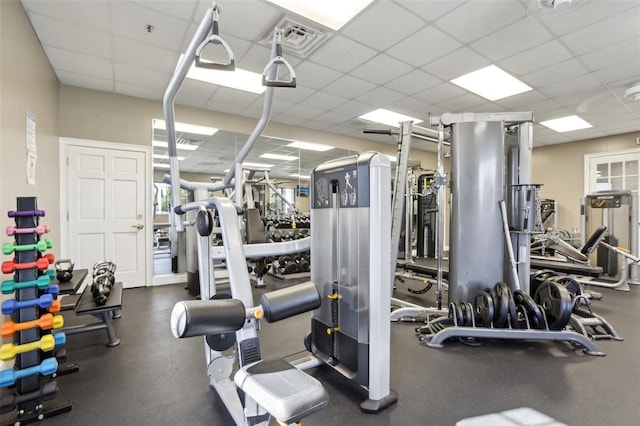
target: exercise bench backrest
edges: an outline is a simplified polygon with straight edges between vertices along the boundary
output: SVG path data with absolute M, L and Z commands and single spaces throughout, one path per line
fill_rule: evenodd
M 266 237 L 264 224 L 261 217 L 258 209 L 246 209 L 246 230 L 247 244 L 251 244 L 264 243 L 268 242 Z

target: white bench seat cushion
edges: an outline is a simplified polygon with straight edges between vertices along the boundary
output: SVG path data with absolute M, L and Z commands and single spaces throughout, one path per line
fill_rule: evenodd
M 324 407 L 328 402 L 328 395 L 319 381 L 294 367 L 283 359 L 275 359 L 271 360 L 263 360 L 246 366 L 237 371 L 234 377 L 235 384 L 252 398 L 255 402 L 266 410 L 278 420 L 284 423 L 292 423 L 297 422 L 304 417 Z

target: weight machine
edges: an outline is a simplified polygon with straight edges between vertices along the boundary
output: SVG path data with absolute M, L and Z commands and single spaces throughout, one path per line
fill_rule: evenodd
M 173 210 L 177 216 L 192 212 L 197 213 L 193 223 L 198 233 L 198 259 L 200 267 L 200 300 L 176 303 L 171 318 L 171 328 L 176 337 L 205 336 L 205 355 L 210 384 L 216 391 L 237 424 L 268 424 L 272 417 L 283 423 L 294 423 L 325 406 L 329 399 L 320 382 L 300 370 L 324 361 L 366 389 L 370 397 L 360 406 L 364 412 L 377 412 L 396 402 L 395 393 L 388 388 L 390 351 L 388 310 L 390 291 L 386 291 L 389 262 L 389 252 L 381 241 L 373 240 L 371 245 L 353 244 L 359 231 L 378 236 L 381 228 L 389 227 L 389 161 L 378 154 L 361 155 L 354 164 L 352 158 L 339 164 L 344 181 L 337 175 L 333 178 L 340 182 L 324 189 L 342 203 L 338 208 L 331 204 L 325 210 L 338 213 L 326 216 L 333 232 L 317 239 L 314 244 L 326 245 L 328 240 L 344 234 L 354 249 L 340 251 L 341 243 L 328 246 L 338 248 L 340 263 L 333 256 L 329 262 L 313 262 L 320 265 L 332 264 L 335 275 L 330 280 L 317 271 L 311 273 L 321 284 L 323 292 L 329 287 L 336 290 L 322 296 L 315 283 L 309 282 L 264 294 L 259 305 L 254 303 L 245 259 L 309 250 L 310 238 L 280 243 L 243 244 L 238 216 L 242 211 L 242 162 L 269 120 L 274 87 L 295 87 L 295 72 L 282 56 L 282 30 L 276 29 L 273 41 L 272 56 L 263 73 L 263 84 L 267 86 L 262 117 L 234 162 L 234 166 L 221 182 L 206 186 L 208 190 L 225 190 L 235 187 L 235 202 L 229 198 L 219 197 L 183 204 L 175 197 Z M 234 61 L 230 48 L 218 35 L 219 9 L 214 2 L 208 10 L 165 92 L 164 101 L 170 159 L 171 183 L 174 197 L 182 183 L 176 155 L 173 99 L 191 64 L 218 69 L 232 69 Z M 313 355 L 295 364 L 297 368 L 283 360 L 262 360 L 257 332 L 261 318 L 273 322 L 314 309 L 312 332 L 305 341 Z M 215 277 L 211 272 L 211 260 L 226 259 L 231 295 L 216 294 Z M 222 45 L 230 58 L 226 63 L 210 63 L 199 56 L 208 43 Z M 332 322 L 322 326 L 327 304 L 345 316 L 355 315 L 359 322 L 354 336 L 349 325 L 332 316 Z M 224 244 L 219 247 L 211 247 L 207 240 L 213 229 L 213 219 L 209 209 L 216 209 Z M 321 339 L 330 332 L 335 337 L 330 349 L 345 348 L 326 357 L 326 347 Z M 278 65 L 286 67 L 292 79 L 285 81 L 277 79 Z M 350 184 L 345 186 L 344 170 L 353 170 Z M 186 223 L 174 219 L 175 230 L 183 231 Z M 315 173 L 330 173 L 321 167 Z M 231 379 L 236 361 L 239 368 Z M 334 226 L 352 224 L 351 229 Z M 346 277 L 341 275 L 345 269 L 350 271 Z M 336 188 L 343 190 L 337 196 Z

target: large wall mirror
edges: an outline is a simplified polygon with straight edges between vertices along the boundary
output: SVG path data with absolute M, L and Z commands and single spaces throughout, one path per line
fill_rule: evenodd
M 261 165 L 267 168 L 271 182 L 283 197 L 273 194 L 273 190 L 265 186 L 260 187 L 261 208 L 264 215 L 290 211 L 288 203 L 283 200 L 284 196 L 302 212 L 309 212 L 309 177 L 312 170 L 318 165 L 326 161 L 354 154 L 355 152 L 331 146 L 331 140 L 325 142 L 331 148 L 323 151 L 302 148 L 292 143 L 296 141 L 261 135 L 243 164 L 254 165 Z M 224 177 L 248 138 L 249 135 L 203 127 L 187 128 L 177 125 L 177 155 L 179 159 L 181 178 L 193 182 L 212 182 Z M 154 240 L 153 244 L 154 260 L 154 276 L 162 276 L 185 272 L 187 244 L 183 235 L 171 237 L 168 212 L 170 207 L 171 193 L 170 187 L 162 181 L 164 176 L 169 173 L 169 161 L 165 130 L 154 125 L 153 139 L 154 187 Z M 177 239 L 177 255 L 171 255 L 171 240 Z M 184 201 L 192 199 L 193 195 L 183 190 L 182 197 Z

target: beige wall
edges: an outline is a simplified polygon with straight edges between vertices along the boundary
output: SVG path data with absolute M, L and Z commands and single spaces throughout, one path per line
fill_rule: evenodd
M 534 149 L 532 157 L 533 182 L 542 184 L 541 197 L 557 200 L 558 204 L 558 226 L 571 229 L 580 227 L 580 199 L 584 194 L 584 155 L 603 152 L 612 152 L 640 148 L 636 143 L 636 138 L 640 136 L 640 132 L 632 133 L 551 146 L 541 147 Z
M 0 229 L 4 232 L 5 226 L 16 224 L 7 218 L 6 211 L 16 209 L 16 197 L 25 196 L 34 196 L 38 198 L 38 206 L 46 211 L 46 217 L 40 222 L 50 225 L 52 229 L 51 237 L 54 243 L 53 253 L 57 255 L 56 244 L 60 242 L 59 225 L 59 202 L 58 81 L 20 3 L 14 0 L 2 0 L 0 4 L 0 58 L 1 63 L 0 82 L 1 99 L 0 104 Z M 32 111 L 36 118 L 37 164 L 35 186 L 27 183 L 26 166 L 27 162 L 26 139 L 26 110 Z M 4 236 L 2 240 L 7 241 L 8 237 Z

